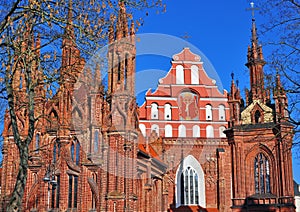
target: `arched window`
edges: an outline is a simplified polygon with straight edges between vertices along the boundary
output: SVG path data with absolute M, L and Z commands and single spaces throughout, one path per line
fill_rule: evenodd
M 151 132 L 154 131 L 155 131 L 158 136 L 159 136 L 159 126 L 155 124 L 154 123 L 151 127 Z
M 226 137 L 226 133 L 225 135 L 224 130 L 227 129 L 223 126 L 222 126 L 220 127 L 219 128 L 219 137 L 221 138 L 225 138 Z
M 139 124 L 139 127 L 144 137 L 146 136 L 146 128 L 144 124 Z
M 80 144 L 77 140 L 76 145 L 76 162 L 75 160 L 76 165 L 79 165 L 80 159 Z
M 206 112 L 206 120 L 212 120 L 212 106 L 211 105 L 207 105 L 205 106 Z
M 152 103 L 151 106 L 151 119 L 158 119 L 158 105 L 156 103 Z
M 76 140 L 74 140 L 71 145 L 70 154 L 71 152 L 71 158 L 73 162 L 75 162 L 76 165 L 79 165 L 80 159 L 80 143 Z
M 176 68 L 176 84 L 184 84 L 184 69 L 182 65 L 177 65 Z
M 172 126 L 168 124 L 165 126 L 165 137 L 172 137 Z
M 188 167 L 182 172 L 180 182 L 181 180 L 181 203 L 184 205 L 198 205 L 199 203 L 199 197 L 198 186 L 199 188 L 198 179 L 198 175 L 196 171 L 191 167 Z
M 213 126 L 209 125 L 206 127 L 206 137 L 209 138 L 214 138 L 214 131 Z
M 184 125 L 180 125 L 178 128 L 178 137 L 186 137 L 186 127 Z
M 262 153 L 260 153 L 255 157 L 254 162 L 254 175 L 255 189 L 255 193 L 259 194 L 266 193 L 271 193 L 270 182 L 270 166 L 269 161 L 266 156 Z
M 167 104 L 164 105 L 164 116 L 165 120 L 171 120 L 172 116 L 171 109 L 171 105 L 167 103 Z
M 176 181 L 175 193 L 175 197 L 176 207 L 183 205 L 198 205 L 204 208 L 206 207 L 205 185 L 204 174 L 202 167 L 199 163 L 192 155 L 188 155 L 187 157 L 183 159 L 178 168 L 176 174 L 175 183 Z
M 98 153 L 98 148 L 99 150 L 98 146 L 99 148 L 99 133 L 97 129 L 94 134 L 94 153 Z
M 219 120 L 225 120 L 225 106 L 223 105 L 219 105 Z
M 200 137 L 200 127 L 198 125 L 194 125 L 192 129 L 193 129 L 193 137 Z
M 56 163 L 57 160 L 60 155 L 60 148 L 61 148 L 60 144 L 60 140 L 58 139 L 57 138 L 54 144 L 53 151 L 53 163 Z
M 260 123 L 261 121 L 261 114 L 259 110 L 256 110 L 254 117 L 255 115 L 254 119 L 255 117 L 255 123 Z
M 39 151 L 40 145 L 40 134 L 38 133 L 36 134 L 35 143 L 35 150 L 38 154 Z
M 192 65 L 191 68 L 191 84 L 199 84 L 199 71 L 197 66 L 196 65 Z
M 75 146 L 73 142 L 72 141 L 71 148 L 71 158 L 73 162 L 74 160 L 74 156 Z

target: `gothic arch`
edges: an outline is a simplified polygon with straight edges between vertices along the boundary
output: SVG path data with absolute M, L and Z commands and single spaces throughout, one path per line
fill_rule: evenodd
M 181 200 L 182 186 L 181 176 L 184 171 L 190 167 L 196 171 L 198 178 L 198 196 L 199 200 L 197 205 L 198 205 L 204 208 L 206 207 L 205 182 L 204 173 L 204 172 L 200 164 L 192 155 L 189 155 L 185 158 L 184 158 L 178 167 L 176 172 L 175 183 L 175 197 L 176 207 L 178 207 L 182 205 L 184 205 Z
M 266 146 L 260 143 L 258 143 L 248 150 L 246 154 L 245 161 L 245 173 L 247 173 L 248 177 L 246 177 L 246 181 L 245 186 L 246 184 L 246 190 L 251 194 L 255 194 L 254 183 L 254 160 L 256 156 L 260 153 L 262 153 L 268 160 L 270 164 L 270 179 L 271 193 L 277 193 L 277 182 L 275 173 L 277 173 L 276 168 L 275 158 L 271 150 Z
M 98 204 L 99 200 L 99 190 L 97 184 L 94 180 L 93 178 L 89 177 L 88 179 L 88 183 L 90 187 L 92 192 L 93 192 L 95 199 L 96 205 Z

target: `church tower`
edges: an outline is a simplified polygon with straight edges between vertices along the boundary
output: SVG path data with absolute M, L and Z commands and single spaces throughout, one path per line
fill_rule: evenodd
M 277 75 L 277 80 L 273 95 L 276 104 L 271 103 L 269 92 L 265 90 L 264 81 L 264 73 L 263 68 L 266 63 L 263 58 L 262 47 L 258 42 L 255 19 L 253 15 L 252 24 L 252 31 L 251 44 L 248 48 L 247 62 L 246 64 L 250 73 L 250 91 L 246 90 L 246 105 L 244 109 L 242 106 L 242 101 L 234 82 L 232 82 L 231 91 L 228 96 L 228 102 L 231 108 L 230 127 L 225 131 L 228 139 L 231 150 L 232 176 L 232 211 L 295 211 L 293 192 L 292 161 L 291 148 L 293 137 L 293 127 L 288 123 L 284 112 L 287 106 L 286 96 L 283 88 L 281 85 L 279 75 Z
M 104 169 L 106 172 L 103 177 L 103 181 L 107 182 L 106 186 L 105 196 L 102 200 L 106 211 L 136 211 L 136 188 L 135 177 L 137 166 L 136 162 L 138 149 L 137 142 L 138 136 L 137 125 L 138 121 L 137 112 L 137 106 L 135 96 L 135 37 L 134 26 L 133 22 L 129 28 L 128 24 L 128 15 L 127 15 L 124 2 L 120 0 L 119 5 L 119 13 L 117 19 L 116 26 L 111 25 L 109 31 L 108 66 L 108 91 L 106 105 L 104 106 L 103 123 L 102 127 L 104 143 L 108 148 L 104 153 Z

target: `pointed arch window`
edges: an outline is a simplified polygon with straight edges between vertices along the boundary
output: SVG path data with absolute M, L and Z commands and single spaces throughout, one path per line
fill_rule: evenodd
M 193 168 L 189 166 L 182 172 L 180 181 L 181 183 L 181 204 L 186 205 L 198 205 L 199 203 L 199 189 L 198 176 L 197 172 Z
M 151 106 L 151 119 L 158 119 L 158 105 L 156 103 L 152 103 Z
M 36 134 L 35 143 L 35 150 L 37 154 L 39 152 L 40 144 L 40 134 L 38 133 Z
M 94 153 L 98 153 L 99 141 L 99 133 L 97 129 L 94 134 Z
M 71 145 L 71 147 L 70 152 L 72 161 L 75 162 L 76 165 L 79 165 L 80 159 L 80 143 L 76 140 L 74 140 Z
M 176 84 L 184 84 L 184 69 L 182 65 L 177 65 L 176 68 Z
M 60 151 L 61 147 L 60 144 L 60 140 L 58 139 L 57 138 L 54 144 L 53 151 L 53 163 L 56 163 L 57 160 L 60 155 Z
M 261 121 L 261 114 L 259 110 L 256 110 L 255 115 L 254 113 L 255 123 L 260 123 Z
M 212 106 L 211 105 L 207 105 L 205 106 L 206 114 L 206 120 L 212 120 Z
M 269 161 L 266 156 L 262 153 L 260 153 L 255 157 L 254 162 L 254 175 L 255 189 L 255 193 L 259 194 L 266 193 L 271 193 L 270 180 L 270 166 Z

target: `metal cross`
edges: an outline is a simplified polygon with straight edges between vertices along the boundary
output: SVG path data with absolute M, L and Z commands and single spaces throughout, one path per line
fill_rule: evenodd
M 183 36 L 180 36 L 187 41 L 190 37 L 191 38 L 191 36 L 189 36 L 187 32 L 185 32 Z
M 252 13 L 252 17 L 254 20 L 255 16 L 255 11 L 260 9 L 255 7 L 254 6 L 254 2 L 251 2 L 250 5 L 251 7 L 246 9 L 247 11 L 251 11 Z

